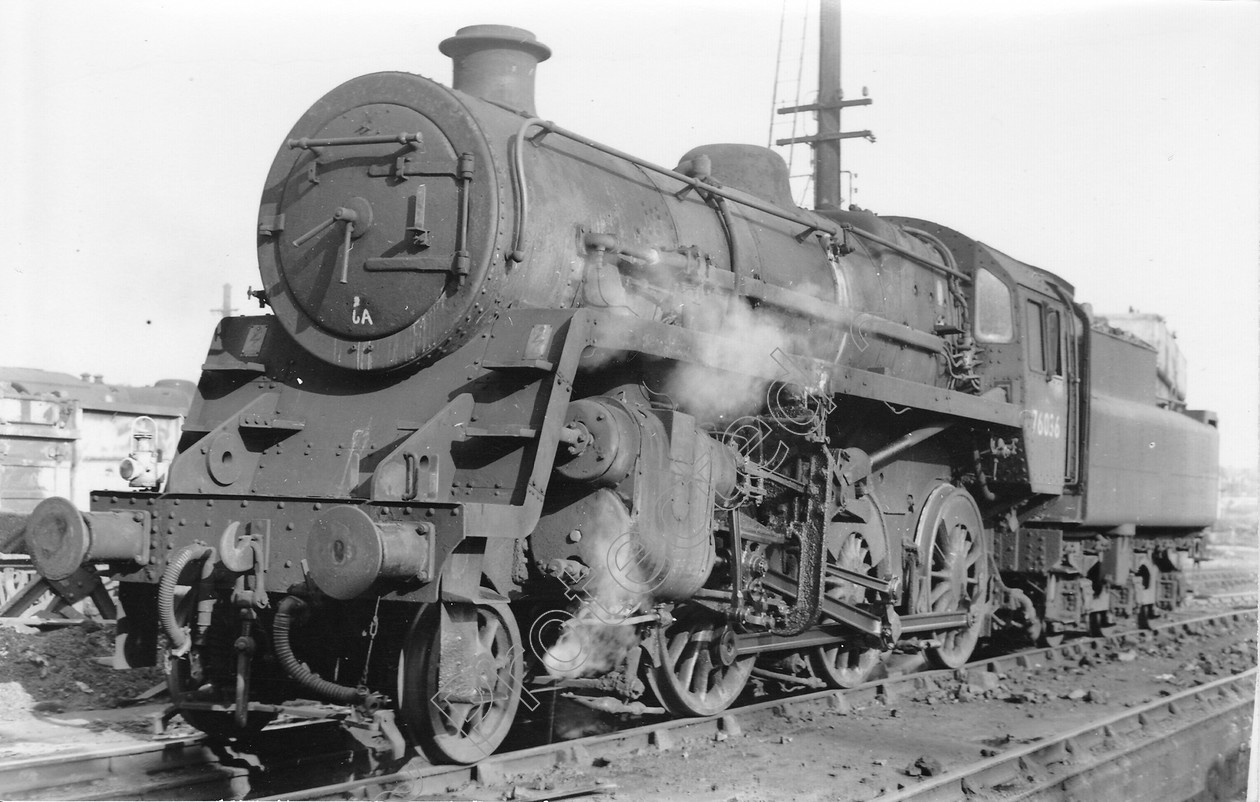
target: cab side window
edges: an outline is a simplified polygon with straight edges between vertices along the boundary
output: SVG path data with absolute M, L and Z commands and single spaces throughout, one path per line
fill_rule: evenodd
M 1003 343 L 1012 341 L 1014 334 L 1011 291 L 995 274 L 983 268 L 978 268 L 975 275 L 976 311 L 975 333 L 977 339 L 983 342 Z
M 1051 375 L 1063 375 L 1062 365 L 1061 330 L 1061 312 L 1037 301 L 1029 300 L 1026 303 L 1026 331 L 1027 355 L 1030 370 Z
M 1060 311 L 1055 309 L 1048 309 L 1045 319 L 1046 323 L 1045 332 L 1047 363 L 1048 372 L 1053 375 L 1063 375 L 1060 331 L 1061 331 Z
M 1030 370 L 1045 374 L 1045 337 L 1043 317 L 1043 306 L 1039 303 L 1031 300 L 1026 302 L 1026 337 L 1028 361 Z

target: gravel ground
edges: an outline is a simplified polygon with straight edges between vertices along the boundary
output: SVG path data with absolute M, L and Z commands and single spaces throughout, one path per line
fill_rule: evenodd
M 769 713 L 743 721 L 743 736 L 683 740 L 671 751 L 644 748 L 596 760 L 596 766 L 563 768 L 517 778 L 508 787 L 452 789 L 457 795 L 482 799 L 534 798 L 553 790 L 598 782 L 615 784 L 618 790 L 606 798 L 628 802 L 680 799 L 707 802 L 753 802 L 757 800 L 867 800 L 917 782 L 919 777 L 956 769 L 1011 748 L 1032 742 L 1225 675 L 1234 674 L 1257 665 L 1255 625 L 1243 623 L 1226 635 L 1185 635 L 1148 645 L 1122 644 L 1073 664 L 1051 665 L 1039 673 L 1027 668 L 1005 674 L 983 672 L 937 681 L 928 687 L 866 707 L 840 711 L 823 708 L 798 714 Z
M 1243 622 L 1226 634 L 1182 635 L 1150 644 L 1122 643 L 1072 664 L 1049 665 L 1044 671 L 1022 669 L 1003 674 L 983 672 L 937 680 L 914 691 L 864 707 L 845 710 L 818 709 L 786 714 L 768 712 L 741 720 L 742 736 L 684 739 L 671 750 L 637 749 L 598 759 L 593 766 L 570 766 L 515 778 L 508 786 L 449 789 L 456 796 L 479 799 L 536 798 L 555 790 L 598 782 L 616 785 L 616 792 L 604 798 L 629 802 L 676 799 L 704 802 L 751 802 L 755 800 L 867 800 L 914 782 L 921 776 L 947 771 L 1197 684 L 1256 666 L 1256 628 Z M 146 737 L 161 705 L 129 709 L 127 701 L 163 682 L 161 669 L 116 671 L 107 667 L 112 651 L 112 628 L 88 625 L 45 632 L 0 623 L 0 760 L 88 748 L 104 741 Z M 574 735 L 607 730 L 606 715 L 583 723 L 580 712 L 565 723 Z
M 120 707 L 139 694 L 165 681 L 161 668 L 115 671 L 108 667 L 113 655 L 113 628 L 92 623 L 42 632 L 34 628 L 0 622 L 0 722 L 28 716 L 32 713 L 59 713 L 69 710 L 113 708 Z
M 161 706 L 123 707 L 132 698 L 164 681 L 161 669 L 116 671 L 108 667 L 112 660 L 113 627 L 87 624 L 44 632 L 0 619 L 0 759 L 21 759 L 80 751 L 106 743 L 120 743 L 150 736 L 154 715 L 160 714 Z

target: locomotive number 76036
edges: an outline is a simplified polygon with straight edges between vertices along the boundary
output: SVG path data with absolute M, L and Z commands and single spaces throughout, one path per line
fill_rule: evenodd
M 1035 409 L 1029 411 L 1034 418 L 1030 427 L 1031 432 L 1044 437 L 1058 438 L 1062 436 L 1061 418 L 1059 414 L 1043 412 Z

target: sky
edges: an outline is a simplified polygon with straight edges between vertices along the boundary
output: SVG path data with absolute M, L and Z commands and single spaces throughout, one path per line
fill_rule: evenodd
M 245 290 L 259 286 L 254 233 L 263 178 L 293 122 L 326 91 L 360 73 L 401 69 L 450 83 L 450 63 L 436 45 L 464 24 L 499 23 L 528 28 L 554 51 L 538 72 L 539 115 L 625 151 L 668 166 L 694 146 L 711 142 L 767 143 L 784 4 L 776 1 L 452 2 L 74 2 L 12 0 L 0 4 L 0 138 L 5 192 L 0 193 L 0 291 L 9 302 L 0 317 L 0 364 L 104 375 L 107 381 L 145 385 L 162 378 L 197 378 L 229 282 L 236 313 L 251 311 Z M 846 2 L 843 8 L 843 83 L 849 98 L 867 90 L 875 103 L 845 112 L 844 129 L 871 129 L 878 140 L 845 142 L 844 167 L 854 173 L 852 201 L 875 212 L 933 219 L 1066 278 L 1097 313 L 1133 309 L 1166 317 L 1189 363 L 1189 405 L 1221 413 L 1223 465 L 1256 467 L 1260 384 L 1260 54 L 1260 3 L 1223 0 L 1140 0 L 1136 2 Z M 802 16 L 815 17 L 817 4 L 789 1 L 783 79 L 793 76 Z M 803 94 L 809 100 L 816 68 L 807 53 Z

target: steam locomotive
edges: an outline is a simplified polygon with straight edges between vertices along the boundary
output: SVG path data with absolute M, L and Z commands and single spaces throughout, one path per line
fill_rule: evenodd
M 174 704 L 194 726 L 223 736 L 252 731 L 278 715 L 326 711 L 436 761 L 474 762 L 496 748 L 541 686 L 654 700 L 678 716 L 712 716 L 732 704 L 753 673 L 843 688 L 864 681 L 887 650 L 922 652 L 936 666 L 959 666 L 988 634 L 1052 637 L 1174 607 L 1180 594 L 1174 552 L 1190 548 L 1215 515 L 1217 432 L 1214 414 L 1184 409 L 1184 394 L 1162 393 L 1154 348 L 1094 317 L 1065 280 L 934 222 L 794 205 L 783 160 L 765 148 L 722 143 L 692 149 L 670 170 L 540 119 L 533 108 L 534 71 L 551 51 L 523 29 L 482 24 L 462 29 L 440 47 L 454 62 L 454 89 L 402 71 L 362 75 L 330 91 L 299 120 L 277 154 L 262 196 L 257 243 L 267 315 L 224 318 L 217 327 L 165 486 L 95 493 L 87 514 L 56 498 L 35 509 L 26 536 L 40 573 L 54 581 L 105 563 L 120 581 L 119 666 L 167 665 Z

